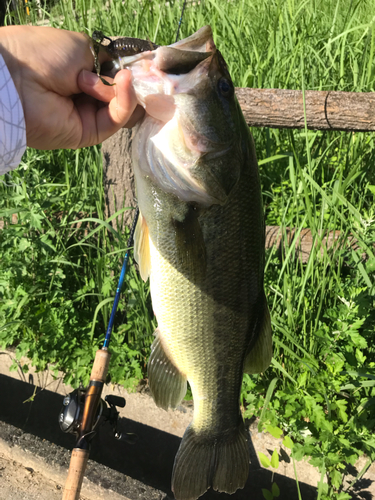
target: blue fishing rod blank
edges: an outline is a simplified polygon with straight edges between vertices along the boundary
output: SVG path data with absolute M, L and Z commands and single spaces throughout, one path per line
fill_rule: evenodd
M 129 261 L 130 249 L 133 246 L 134 234 L 139 214 L 139 209 L 137 206 L 127 245 L 127 250 L 124 259 L 120 275 L 113 305 L 103 345 L 103 349 L 108 349 L 109 344 L 112 331 L 113 327 L 114 320 L 118 305 L 120 297 L 124 279 L 126 273 L 128 261 Z

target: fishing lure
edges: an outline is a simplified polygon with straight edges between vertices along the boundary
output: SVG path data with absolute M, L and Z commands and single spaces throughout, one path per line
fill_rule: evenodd
M 100 30 L 95 30 L 90 39 L 90 49 L 94 58 L 94 64 L 97 75 L 105 85 L 110 86 L 114 85 L 107 82 L 102 76 L 102 74 L 113 77 L 121 68 L 118 60 L 122 57 L 132 56 L 148 50 L 154 50 L 160 46 L 148 40 L 129 37 L 121 37 L 114 39 L 105 36 Z M 99 60 L 99 52 L 104 51 L 111 60 L 101 64 Z M 102 43 L 105 41 L 110 42 L 106 44 Z

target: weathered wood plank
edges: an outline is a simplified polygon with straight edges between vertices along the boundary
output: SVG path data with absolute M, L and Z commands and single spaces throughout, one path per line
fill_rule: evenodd
M 310 229 L 306 228 L 302 229 L 297 237 L 298 229 L 296 228 L 273 226 L 266 226 L 266 237 L 265 248 L 269 249 L 276 246 L 279 251 L 285 253 L 286 246 L 289 248 L 295 238 L 296 257 L 304 263 L 307 263 L 313 246 L 314 240 Z M 359 250 L 359 246 L 357 241 L 351 234 L 346 238 L 344 242 L 339 238 L 343 235 L 337 230 L 321 234 L 321 238 L 315 239 L 315 246 L 319 251 L 319 253 L 322 257 L 326 251 L 331 250 L 347 249 Z M 366 254 L 361 256 L 366 259 Z
M 102 151 L 104 178 L 105 204 L 105 216 L 108 217 L 112 215 L 123 207 L 136 207 L 134 174 L 131 166 L 132 162 L 131 157 L 132 130 L 122 129 L 102 143 Z M 124 225 L 130 226 L 134 215 L 134 210 L 128 210 L 116 220 L 112 222 L 113 227 L 120 230 L 122 221 Z
M 279 251 L 285 251 L 285 247 L 291 245 L 299 229 L 287 227 L 283 228 L 278 226 L 266 226 L 266 231 L 265 248 L 269 249 L 276 246 Z M 322 239 L 319 245 L 320 254 L 323 255 L 324 251 L 331 249 L 351 249 L 358 250 L 359 246 L 356 239 L 352 236 L 348 237 L 345 242 L 339 241 L 341 232 L 337 230 L 331 231 L 323 235 Z M 310 228 L 304 228 L 300 233 L 295 243 L 296 255 L 303 263 L 307 263 L 313 244 L 313 239 Z M 81 227 L 81 222 L 77 216 L 77 221 L 71 224 L 72 229 L 77 229 Z M 11 224 L 17 224 L 18 220 L 17 214 L 13 214 Z M 56 213 L 51 217 L 59 219 L 62 213 Z M 0 220 L 0 229 L 4 229 L 4 221 Z M 88 235 L 88 229 L 86 227 L 83 234 Z M 80 216 L 83 220 L 87 215 L 83 213 Z M 133 210 L 130 215 L 134 215 Z M 362 257 L 365 258 L 364 254 Z
M 305 94 L 306 120 L 308 129 L 323 130 L 362 131 L 375 131 L 375 93 L 364 93 L 329 91 L 313 91 L 307 90 Z M 248 126 L 279 128 L 305 128 L 303 97 L 303 93 L 299 90 L 266 89 L 236 88 L 236 94 Z

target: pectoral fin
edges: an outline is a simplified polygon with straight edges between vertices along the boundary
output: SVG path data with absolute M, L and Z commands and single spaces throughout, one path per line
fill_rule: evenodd
M 146 282 L 150 274 L 151 266 L 150 250 L 149 241 L 149 232 L 147 224 L 144 218 L 140 212 L 139 217 L 136 228 L 134 236 L 134 257 L 139 266 L 141 277 Z
M 196 281 L 200 281 L 206 274 L 206 250 L 202 230 L 198 218 L 197 210 L 192 205 L 183 221 L 173 220 L 173 225 L 175 229 L 175 238 L 177 254 L 181 268 L 184 269 L 188 276 L 192 278 Z
M 272 358 L 272 340 L 271 319 L 265 295 L 263 293 L 261 301 L 261 304 L 259 308 L 259 318 L 256 326 L 257 334 L 257 338 L 255 342 L 251 347 L 246 356 L 244 364 L 244 373 L 253 374 L 263 372 L 268 368 Z

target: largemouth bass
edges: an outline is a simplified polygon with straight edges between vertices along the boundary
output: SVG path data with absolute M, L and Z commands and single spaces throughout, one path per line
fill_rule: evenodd
M 239 400 L 243 373 L 263 372 L 270 363 L 272 352 L 270 316 L 263 288 L 265 229 L 257 162 L 252 138 L 234 93 L 234 87 L 225 62 L 213 41 L 210 27 L 206 26 L 190 37 L 170 46 L 119 59 L 119 65 L 132 71 L 134 88 L 139 102 L 146 110 L 145 119 L 136 127 L 132 150 L 140 215 L 135 236 L 135 255 L 143 279 L 150 278 L 152 304 L 158 323 L 148 367 L 149 385 L 156 404 L 164 409 L 175 408 L 185 396 L 188 380 L 194 399 L 194 418 L 184 435 L 174 463 L 172 488 L 177 500 L 195 500 L 210 487 L 221 492 L 232 493 L 245 485 L 249 471 L 248 437 L 240 411 Z

